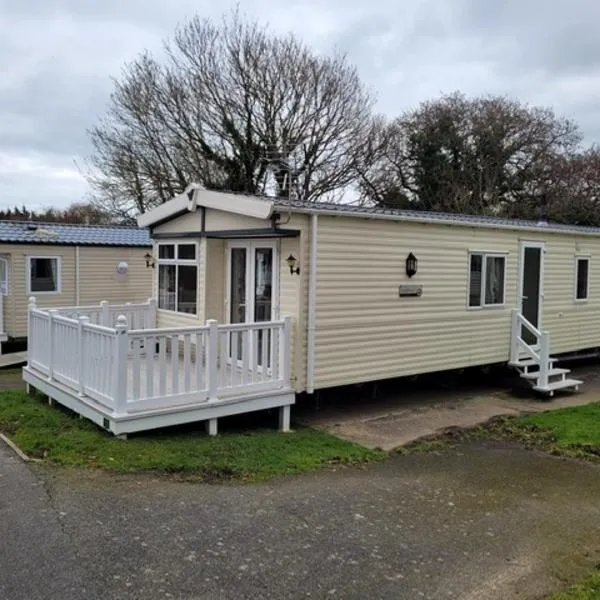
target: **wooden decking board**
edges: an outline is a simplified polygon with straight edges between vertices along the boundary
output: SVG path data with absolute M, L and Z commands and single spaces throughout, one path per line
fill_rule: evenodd
M 0 355 L 0 368 L 22 364 L 27 363 L 27 351 L 20 352 L 16 352 L 2 355 Z

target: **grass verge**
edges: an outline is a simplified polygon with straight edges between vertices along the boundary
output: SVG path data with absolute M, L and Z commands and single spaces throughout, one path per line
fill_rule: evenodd
M 550 596 L 547 600 L 600 600 L 600 572 L 598 572 L 566 591 L 557 593 Z
M 26 454 L 58 465 L 93 467 L 120 472 L 150 471 L 175 472 L 206 480 L 262 480 L 279 475 L 299 473 L 334 465 L 352 465 L 383 459 L 385 453 L 370 450 L 309 428 L 296 429 L 293 434 L 283 434 L 273 430 L 230 432 L 211 438 L 204 433 L 202 424 L 177 430 L 149 432 L 132 436 L 126 441 L 116 439 L 93 424 L 58 406 L 50 407 L 39 397 L 30 397 L 21 391 L 0 392 L 0 431 L 11 438 Z
M 568 456 L 592 460 L 600 460 L 600 402 L 586 405 L 561 409 L 519 417 L 497 417 L 480 426 L 468 429 L 450 428 L 441 434 L 422 439 L 398 450 L 399 453 L 406 453 L 441 450 L 455 443 L 485 439 L 503 441 L 509 440 L 521 443 L 527 447 L 543 450 L 555 455 Z

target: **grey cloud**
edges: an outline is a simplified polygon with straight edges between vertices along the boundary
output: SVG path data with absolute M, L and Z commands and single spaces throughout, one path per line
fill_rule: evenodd
M 378 109 L 392 116 L 438 94 L 459 89 L 468 94 L 507 93 L 532 103 L 548 105 L 579 122 L 589 142 L 600 141 L 600 38 L 595 31 L 600 15 L 600 5 L 592 0 L 557 0 L 552 3 L 535 0 L 415 0 L 398 3 L 387 0 L 372 1 L 308 0 L 303 3 L 280 4 L 270 0 L 254 0 L 241 4 L 242 11 L 267 23 L 278 32 L 291 30 L 324 53 L 338 48 L 357 64 L 365 80 L 379 95 Z M 196 13 L 215 18 L 233 6 L 193 0 L 28 0 L 24 2 L 0 0 L 0 57 L 3 73 L 0 84 L 0 205 L 28 202 L 43 189 L 45 201 L 62 205 L 79 199 L 86 191 L 85 183 L 77 174 L 73 161 L 81 163 L 90 150 L 86 133 L 106 107 L 112 86 L 110 76 L 118 76 L 121 66 L 146 47 L 159 52 L 163 38 L 170 35 L 177 23 Z

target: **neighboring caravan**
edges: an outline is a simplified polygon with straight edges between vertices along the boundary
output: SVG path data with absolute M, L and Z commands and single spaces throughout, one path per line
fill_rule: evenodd
M 154 276 L 152 301 L 126 306 L 73 306 L 54 313 L 32 300 L 29 311 L 30 350 L 24 377 L 27 383 L 118 435 L 193 421 L 207 421 L 209 433 L 216 434 L 218 417 L 278 407 L 281 429 L 287 430 L 296 394 L 351 384 L 494 363 L 511 363 L 536 390 L 551 395 L 559 389 L 576 389 L 581 382 L 568 377 L 569 370 L 557 368 L 552 355 L 600 347 L 600 233 L 600 229 L 490 218 L 381 209 L 246 196 L 210 191 L 192 183 L 185 192 L 138 218 L 139 225 L 150 229 L 154 244 L 152 255 L 145 258 Z M 129 300 L 146 296 L 132 291 Z
M 103 300 L 116 303 L 148 299 L 152 284 L 151 269 L 147 268 L 144 256 L 150 251 L 151 241 L 147 231 L 136 228 L 11 221 L 0 221 L 0 341 L 25 338 L 27 334 L 27 317 L 28 297 L 35 296 L 39 306 L 49 308 L 77 304 L 96 304 Z

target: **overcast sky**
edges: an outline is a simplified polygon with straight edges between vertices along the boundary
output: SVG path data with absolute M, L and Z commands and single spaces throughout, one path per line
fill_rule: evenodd
M 270 24 L 276 32 L 292 31 L 321 52 L 342 49 L 358 65 L 365 81 L 377 92 L 380 110 L 392 116 L 442 93 L 460 90 L 468 94 L 506 93 L 527 102 L 552 106 L 560 114 L 575 119 L 582 127 L 588 143 L 600 142 L 600 2 L 594 0 L 313 0 L 277 2 L 269 0 L 241 0 L 241 11 Z M 90 151 L 86 131 L 104 111 L 112 87 L 111 78 L 118 75 L 123 64 L 144 49 L 160 50 L 162 39 L 171 34 L 177 24 L 193 14 L 217 18 L 230 5 L 203 0 L 0 0 L 0 207 L 24 204 L 36 209 L 43 205 L 64 206 L 83 198 L 88 190 L 78 168 Z

